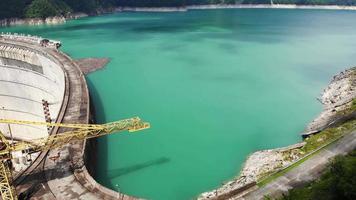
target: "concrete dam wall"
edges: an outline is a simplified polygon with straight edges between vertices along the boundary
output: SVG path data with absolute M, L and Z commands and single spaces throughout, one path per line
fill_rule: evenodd
M 48 102 L 49 113 L 52 121 L 56 121 L 63 99 L 65 83 L 64 73 L 59 64 L 49 57 L 48 55 L 25 48 L 0 43 L 0 118 L 35 121 L 45 122 L 45 115 L 43 105 L 43 100 Z M 46 127 L 23 125 L 11 125 L 10 127 L 6 124 L 1 124 L 0 129 L 6 136 L 10 137 L 10 130 L 16 134 L 16 139 L 20 139 L 25 140 L 47 136 L 48 132 Z

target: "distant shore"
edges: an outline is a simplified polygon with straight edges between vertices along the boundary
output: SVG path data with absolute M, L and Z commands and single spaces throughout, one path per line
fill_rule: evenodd
M 187 7 L 122 7 L 117 9 L 120 12 L 184 12 L 188 11 Z
M 280 9 L 315 9 L 336 10 L 356 10 L 356 6 L 349 6 L 329 5 L 306 5 L 286 4 L 272 4 L 274 5 L 268 4 L 240 4 L 238 5 L 197 5 L 187 6 L 188 11 L 189 10 L 196 9 L 218 9 L 235 8 L 239 9 L 250 8 L 261 8 Z
M 193 5 L 182 7 L 126 7 L 120 8 L 117 10 L 123 11 L 146 12 L 169 12 L 186 11 L 193 10 L 216 9 L 255 9 L 253 8 L 260 9 L 310 9 L 333 10 L 356 10 L 356 6 L 350 6 L 328 5 L 307 5 L 285 4 L 272 4 L 274 5 L 268 4 L 240 4 L 230 5 L 228 4 L 220 5 L 214 4 L 216 5 Z
M 214 4 L 216 5 L 193 5 L 181 7 L 121 7 L 113 8 L 105 10 L 99 10 L 96 15 L 108 14 L 118 12 L 185 12 L 191 10 L 218 9 L 304 9 L 327 10 L 356 10 L 356 6 L 329 5 L 307 5 L 285 4 L 241 4 L 229 5 L 227 4 L 221 5 Z M 49 17 L 45 19 L 35 18 L 16 18 L 4 19 L 0 20 L 0 26 L 32 25 L 40 25 L 44 24 L 51 25 L 62 24 L 69 20 L 76 19 L 84 17 L 93 16 L 83 13 L 73 13 L 66 16 L 59 16 Z
M 42 24 L 51 25 L 64 24 L 67 20 L 83 18 L 83 17 L 87 17 L 88 15 L 84 13 L 74 13 L 66 16 L 58 16 L 48 17 L 44 19 L 40 18 L 13 18 L 1 19 L 0 22 L 0 27 L 10 26 L 25 25 L 44 25 Z

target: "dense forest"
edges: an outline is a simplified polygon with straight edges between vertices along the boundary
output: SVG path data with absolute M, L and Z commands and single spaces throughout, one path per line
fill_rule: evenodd
M 38 17 L 41 18 L 45 18 L 51 16 L 65 15 L 70 13 L 77 12 L 83 12 L 89 14 L 94 14 L 99 11 L 103 9 L 113 8 L 117 6 L 118 2 L 117 0 L 0 0 L 0 19 L 5 18 L 15 18 L 13 17 L 21 18 L 25 17 L 32 18 Z
M 353 150 L 349 155 L 345 156 L 339 156 L 334 159 L 331 163 L 325 174 L 318 180 L 312 182 L 303 187 L 297 188 L 290 190 L 288 195 L 283 196 L 280 200 L 299 200 L 303 199 L 308 200 L 356 200 L 356 150 Z
M 219 4 L 269 4 L 271 0 L 0 0 L 0 19 L 7 18 L 15 18 L 13 17 L 21 18 L 25 17 L 32 18 L 38 17 L 41 18 L 45 18 L 50 16 L 65 15 L 76 12 L 83 12 L 89 14 L 94 14 L 103 10 L 118 7 L 180 7 L 190 5 Z M 356 0 L 272 0 L 276 4 L 323 5 L 356 5 Z

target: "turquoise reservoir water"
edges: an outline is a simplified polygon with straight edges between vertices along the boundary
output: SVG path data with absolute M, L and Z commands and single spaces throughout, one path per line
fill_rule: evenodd
M 192 199 L 200 193 L 214 188 L 237 175 L 246 157 L 253 151 L 284 146 L 300 141 L 299 133 L 304 129 L 307 123 L 321 111 L 321 106 L 316 99 L 334 74 L 345 68 L 356 64 L 356 12 L 347 11 L 298 10 L 235 9 L 231 10 L 213 10 L 172 13 L 121 13 L 72 21 L 60 26 L 14 27 L 0 30 L 1 31 L 23 32 L 57 39 L 63 42 L 63 50 L 75 58 L 90 57 L 111 57 L 111 63 L 103 70 L 95 72 L 87 77 L 98 123 L 107 122 L 137 115 L 152 123 L 151 129 L 131 134 L 117 134 L 99 139 L 97 170 L 97 180 L 108 187 L 132 195 L 155 200 L 179 200 Z

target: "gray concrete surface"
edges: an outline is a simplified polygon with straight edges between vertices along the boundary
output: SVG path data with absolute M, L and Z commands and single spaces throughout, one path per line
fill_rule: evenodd
M 326 147 L 316 154 L 298 166 L 294 168 L 282 176 L 274 180 L 266 185 L 255 190 L 241 197 L 231 198 L 236 199 L 253 200 L 262 199 L 267 195 L 271 197 L 278 197 L 285 193 L 290 189 L 297 186 L 318 178 L 323 172 L 330 159 L 338 155 L 344 155 L 356 148 L 356 130 L 346 135 L 334 143 Z
M 64 74 L 58 63 L 52 61 L 42 54 L 37 54 L 26 49 L 8 45 L 0 42 L 0 118 L 35 121 L 45 121 L 45 117 L 42 104 L 42 99 L 48 101 L 51 117 L 56 120 L 63 100 L 64 90 Z M 13 125 L 4 124 L 0 124 L 0 129 L 6 136 L 10 136 L 10 130 L 16 134 L 16 138 L 20 138 L 26 140 L 47 136 L 48 134 L 46 127 L 26 125 Z

